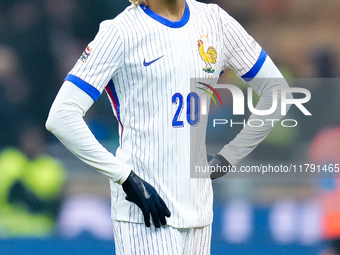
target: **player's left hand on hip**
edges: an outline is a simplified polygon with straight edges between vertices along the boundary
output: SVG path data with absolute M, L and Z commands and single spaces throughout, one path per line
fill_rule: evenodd
M 142 210 L 144 217 L 145 224 L 147 227 L 151 227 L 150 220 L 150 214 L 151 214 L 155 227 L 159 228 L 161 224 L 166 226 L 166 217 L 170 217 L 171 213 L 163 200 L 152 186 L 138 176 L 132 171 L 127 179 L 122 185 L 123 189 L 127 195 L 126 198 L 129 201 L 134 203 Z
M 213 166 L 215 167 L 214 169 L 215 171 L 210 174 L 210 178 L 213 180 L 221 177 L 225 175 L 228 171 L 231 166 L 231 165 L 224 157 L 219 154 L 216 154 L 209 162 L 209 166 Z

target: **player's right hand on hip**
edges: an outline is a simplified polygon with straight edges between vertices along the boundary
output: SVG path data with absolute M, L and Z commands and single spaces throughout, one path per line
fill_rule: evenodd
M 150 214 L 151 214 L 155 227 L 159 228 L 161 224 L 166 225 L 166 217 L 170 217 L 171 213 L 163 200 L 159 195 L 155 189 L 150 184 L 146 182 L 138 176 L 132 171 L 127 179 L 122 185 L 123 189 L 127 195 L 126 198 L 128 201 L 133 202 L 142 210 L 144 217 L 146 227 L 150 227 Z

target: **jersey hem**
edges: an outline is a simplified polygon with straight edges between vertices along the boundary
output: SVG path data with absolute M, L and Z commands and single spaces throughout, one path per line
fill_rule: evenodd
M 210 222 L 199 224 L 193 224 L 181 226 L 177 226 L 173 224 L 167 224 L 164 226 L 168 227 L 172 227 L 178 229 L 198 228 L 212 225 L 213 221 L 213 220 L 208 221 Z M 116 219 L 112 217 L 111 216 L 111 220 L 114 221 L 130 223 L 139 224 L 146 224 L 143 222 L 130 220 L 124 219 Z M 150 224 L 153 225 L 153 223 Z

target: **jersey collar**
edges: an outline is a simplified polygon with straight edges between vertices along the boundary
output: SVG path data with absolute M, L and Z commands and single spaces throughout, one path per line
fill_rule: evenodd
M 190 11 L 187 2 L 185 2 L 186 6 L 186 8 L 183 17 L 178 21 L 171 21 L 167 19 L 162 17 L 156 13 L 151 10 L 148 6 L 144 4 L 140 5 L 141 9 L 149 16 L 155 20 L 166 26 L 173 28 L 180 28 L 184 26 L 189 20 L 190 16 Z

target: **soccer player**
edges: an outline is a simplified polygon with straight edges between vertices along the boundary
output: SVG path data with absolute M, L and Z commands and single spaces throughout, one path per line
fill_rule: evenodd
M 190 178 L 190 161 L 194 147 L 199 148 L 195 154 L 195 159 L 198 164 L 207 166 L 205 139 L 206 118 L 198 118 L 196 111 L 187 110 L 187 94 L 190 106 L 192 99 L 197 100 L 197 94 L 191 94 L 190 78 L 201 78 L 212 82 L 208 86 L 214 86 L 218 77 L 225 69 L 230 68 L 249 83 L 261 97 L 257 107 L 261 109 L 269 109 L 272 102 L 272 89 L 277 86 L 287 86 L 280 73 L 264 50 L 236 21 L 217 5 L 200 3 L 194 0 L 132 0 L 133 4 L 114 19 L 102 22 L 97 35 L 89 44 L 74 67 L 67 76 L 51 108 L 46 127 L 75 155 L 110 179 L 113 227 L 117 254 L 210 254 L 213 194 L 210 178 Z M 84 115 L 105 89 L 119 124 L 120 145 L 115 156 L 108 152 L 95 138 L 83 120 Z M 235 165 L 253 150 L 271 131 L 271 124 L 255 129 L 246 126 L 235 139 L 223 148 L 211 163 Z M 268 116 L 256 116 L 256 118 L 281 119 L 279 110 Z M 201 134 L 193 137 L 193 132 Z

